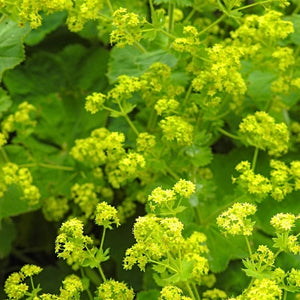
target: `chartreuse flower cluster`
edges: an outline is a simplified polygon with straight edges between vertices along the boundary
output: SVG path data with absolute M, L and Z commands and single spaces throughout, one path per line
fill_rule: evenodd
M 70 275 L 65 278 L 62 282 L 59 295 L 56 295 L 47 293 L 39 294 L 43 290 L 39 285 L 37 286 L 34 285 L 33 276 L 39 274 L 43 269 L 35 265 L 24 265 L 19 272 L 15 272 L 10 275 L 6 280 L 4 290 L 10 300 L 17 300 L 27 298 L 25 299 L 46 300 L 59 300 L 80 299 L 80 294 L 84 289 L 83 284 L 81 280 L 78 276 L 74 275 Z M 30 286 L 26 282 L 29 277 Z
M 266 198 L 269 194 L 274 200 L 281 201 L 289 194 L 300 189 L 300 161 L 292 161 L 289 168 L 284 162 L 277 160 L 271 160 L 270 163 L 271 170 L 270 173 L 270 179 L 260 174 L 256 174 L 251 167 L 250 162 L 246 161 L 242 161 L 236 166 L 236 170 L 240 173 L 239 177 L 233 178 L 233 182 L 238 184 L 239 187 L 247 193 L 256 197 L 253 198 L 257 201 L 260 201 Z
M 62 11 L 67 11 L 68 15 L 66 22 L 68 28 L 72 31 L 81 31 L 86 23 L 91 20 L 98 20 L 100 17 L 99 12 L 105 6 L 105 1 L 101 0 L 90 0 L 82 1 L 78 0 L 74 1 L 68 0 L 57 0 L 53 1 L 47 0 L 22 0 L 18 2 L 13 2 L 4 0 L 0 2 L 0 8 L 11 15 L 15 16 L 19 19 L 19 23 L 22 27 L 27 22 L 30 24 L 31 28 L 36 28 L 42 25 L 42 20 L 41 11 L 52 14 L 52 13 Z
M 225 234 L 238 235 L 251 236 L 255 222 L 250 219 L 249 216 L 254 215 L 257 209 L 255 205 L 248 203 L 236 203 L 230 208 L 221 214 L 217 219 L 217 223 L 219 227 L 221 227 Z
M 108 280 L 102 284 L 98 287 L 97 296 L 93 299 L 98 300 L 108 300 L 112 299 L 129 300 L 133 300 L 134 298 L 134 293 L 132 289 L 133 288 L 128 288 L 126 284 L 124 283 L 113 280 Z
M 229 298 L 232 300 L 256 299 L 260 300 L 267 299 L 282 299 L 283 294 L 289 292 L 300 292 L 300 270 L 293 268 L 288 272 L 276 266 L 276 259 L 281 252 L 292 253 L 296 255 L 300 253 L 300 244 L 298 240 L 298 235 L 292 234 L 292 231 L 296 224 L 295 224 L 299 217 L 289 213 L 279 213 L 273 216 L 270 223 L 274 227 L 276 236 L 273 240 L 273 247 L 277 250 L 276 254 L 265 245 L 259 245 L 256 251 L 253 253 L 249 242 L 247 236 L 252 235 L 254 222 L 247 218 L 250 215 L 255 214 L 256 208 L 254 205 L 247 203 L 235 203 L 232 208 L 221 214 L 217 219 L 218 225 L 227 233 L 234 235 L 245 235 L 250 256 L 242 261 L 246 269 L 243 269 L 247 276 L 252 277 L 250 284 L 243 292 L 243 293 L 235 298 Z
M 128 180 L 132 180 L 139 176 L 139 172 L 144 168 L 146 163 L 144 157 L 140 154 L 132 151 L 127 153 L 123 144 L 125 140 L 125 137 L 123 133 L 111 132 L 105 128 L 100 128 L 93 131 L 90 137 L 83 139 L 79 139 L 75 141 L 75 145 L 71 150 L 71 155 L 77 160 L 94 168 L 105 165 L 104 170 L 108 181 L 114 188 L 118 188 Z
M 28 168 L 21 167 L 21 168 L 17 165 L 13 163 L 6 163 L 1 169 L 1 177 L 2 179 L 0 185 L 0 197 L 3 197 L 9 186 L 14 186 L 18 188 L 22 194 L 21 199 L 27 201 L 29 205 L 35 205 L 39 203 L 40 195 L 39 189 L 34 185 L 32 183 L 33 179 L 31 174 Z
M 63 223 L 60 229 L 60 234 L 57 236 L 55 244 L 55 251 L 58 257 L 65 259 L 69 265 L 76 269 L 89 266 L 93 268 L 100 267 L 100 263 L 108 259 L 108 252 L 104 252 L 102 248 L 106 229 L 112 229 L 112 225 L 115 224 L 116 226 L 120 225 L 116 209 L 105 202 L 102 202 L 97 205 L 95 215 L 95 223 L 100 226 L 104 226 L 100 248 L 99 249 L 95 246 L 92 238 L 87 235 L 84 235 L 83 231 L 84 223 L 77 218 L 73 218 Z M 101 271 L 100 270 L 102 276 L 102 269 Z
M 116 44 L 116 46 L 121 48 L 126 45 L 130 45 L 137 44 L 141 47 L 138 43 L 142 37 L 142 27 L 146 20 L 140 18 L 137 14 L 131 12 L 129 13 L 126 8 L 120 8 L 113 13 L 113 21 L 112 23 L 115 28 L 110 35 L 110 40 L 111 44 Z
M 191 195 L 195 192 L 195 186 L 192 182 L 181 179 L 174 185 L 172 189 L 167 189 L 165 190 L 160 187 L 156 188 L 152 192 L 149 196 L 147 202 L 151 211 L 157 215 L 165 216 L 169 215 L 170 216 L 176 216 L 176 214 L 181 212 L 187 207 L 182 204 L 184 199 L 189 199 Z
M 283 123 L 276 123 L 274 118 L 267 113 L 263 111 L 258 111 L 253 115 L 249 115 L 243 119 L 239 126 L 239 132 L 241 136 L 242 140 L 246 145 L 250 145 L 263 150 L 268 150 L 268 154 L 272 156 L 279 156 L 284 154 L 288 151 L 289 133 L 287 126 Z
M 132 247 L 126 250 L 126 256 L 124 259 L 124 269 L 131 269 L 136 263 L 143 272 L 148 264 L 152 264 L 155 275 L 155 280 L 160 286 L 171 285 L 175 285 L 184 282 L 186 287 L 192 283 L 200 285 L 204 283 L 204 276 L 208 274 L 209 268 L 207 257 L 208 249 L 205 244 L 206 240 L 206 236 L 200 232 L 195 232 L 189 237 L 185 239 L 182 235 L 183 225 L 176 217 L 167 218 L 161 218 L 151 214 L 137 219 L 133 230 L 136 242 Z M 160 297 L 164 297 L 164 293 L 172 291 L 165 290 Z M 186 292 L 191 293 L 188 288 Z
M 14 131 L 18 131 L 18 134 L 25 135 L 29 135 L 33 130 L 33 129 L 36 125 L 36 120 L 34 120 L 36 109 L 35 107 L 27 102 L 22 102 L 18 107 L 17 111 L 13 114 L 11 114 L 1 123 L 1 127 L 2 131 L 6 138 L 8 137 L 9 133 L 13 132 Z

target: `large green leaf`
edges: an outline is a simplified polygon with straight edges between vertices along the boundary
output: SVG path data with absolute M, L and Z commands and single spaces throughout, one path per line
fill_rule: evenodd
M 53 31 L 62 24 L 62 23 L 66 16 L 66 12 L 58 12 L 49 15 L 41 14 L 43 19 L 42 25 L 36 29 L 32 30 L 25 39 L 25 44 L 32 46 L 37 44 L 41 42 L 46 36 L 48 34 Z
M 140 292 L 137 294 L 137 300 L 157 300 L 159 296 L 160 292 L 157 290 L 150 290 L 146 291 Z
M 4 219 L 1 221 L 0 219 L 0 259 L 1 259 L 9 254 L 11 249 L 11 245 L 16 235 L 15 225 L 13 223 L 10 219 Z
M 111 83 L 115 82 L 118 76 L 125 74 L 131 76 L 139 76 L 145 72 L 152 64 L 156 62 L 160 62 L 166 64 L 170 67 L 175 67 L 177 60 L 175 56 L 164 50 L 159 50 L 143 53 L 142 53 L 137 49 L 133 47 L 128 46 L 124 48 L 114 48 L 111 52 L 111 57 L 109 63 L 108 78 Z
M 0 79 L 1 81 L 4 71 L 13 68 L 24 60 L 25 54 L 23 43 L 25 37 L 28 33 L 30 31 L 29 27 L 22 28 L 18 26 L 16 22 L 13 21 L 6 17 L 0 24 Z

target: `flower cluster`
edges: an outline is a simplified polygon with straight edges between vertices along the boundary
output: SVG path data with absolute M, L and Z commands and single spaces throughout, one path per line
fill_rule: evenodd
M 255 174 L 253 170 L 252 171 L 250 162 L 246 161 L 242 161 L 237 165 L 235 169 L 242 174 L 237 178 L 233 178 L 233 182 L 238 184 L 242 189 L 247 191 L 250 194 L 255 195 L 256 199 L 260 200 L 264 198 L 272 191 L 272 187 L 271 183 L 269 179 L 259 174 Z
M 77 160 L 94 167 L 98 166 L 105 165 L 105 173 L 107 176 L 109 182 L 112 186 L 117 188 L 128 180 L 134 179 L 139 175 L 139 171 L 145 167 L 145 161 L 142 155 L 134 152 L 126 153 L 123 144 L 125 138 L 123 133 L 111 132 L 104 128 L 95 129 L 91 134 L 91 136 L 85 139 L 79 139 L 75 141 L 75 145 L 71 150 L 71 155 Z
M 273 239 L 274 241 L 274 247 L 279 248 L 281 251 L 290 252 L 294 254 L 299 254 L 300 252 L 300 244 L 298 240 L 298 235 L 291 234 L 292 229 L 295 225 L 296 220 L 298 220 L 300 215 L 296 216 L 290 213 L 279 213 L 272 217 L 270 224 L 274 227 L 276 235 L 277 236 Z
M 192 298 L 188 297 L 183 295 L 183 291 L 179 288 L 175 286 L 173 286 L 167 285 L 169 286 L 165 286 L 161 291 L 158 300 L 192 300 Z
M 166 114 L 164 115 L 174 114 L 179 106 L 179 102 L 173 99 L 161 99 L 159 100 L 158 100 L 154 107 L 158 115 L 159 115 Z
M 237 39 L 242 42 L 245 46 L 249 46 L 257 44 L 260 46 L 255 49 L 258 50 L 261 46 L 260 44 L 269 41 L 269 43 L 273 43 L 279 40 L 284 39 L 291 33 L 295 31 L 294 30 L 292 22 L 282 20 L 282 13 L 272 10 L 268 10 L 263 16 L 253 15 L 246 15 L 244 18 L 244 23 L 235 31 L 230 33 L 233 39 Z M 250 47 L 252 51 L 255 48 Z
M 138 152 L 145 152 L 143 153 L 150 152 L 155 147 L 156 143 L 156 137 L 146 132 L 144 132 L 139 134 L 136 140 L 136 147 Z
M 13 185 L 17 185 L 20 189 L 22 193 L 21 199 L 26 200 L 29 205 L 34 205 L 38 204 L 40 197 L 39 189 L 34 185 L 32 183 L 32 177 L 30 171 L 26 168 L 19 168 L 17 164 L 11 163 L 7 163 L 2 167 L 1 172 L 2 181 L 0 184 L 0 197 L 2 197 L 8 186 Z
M 191 195 L 195 192 L 195 186 L 192 182 L 181 179 L 174 185 L 175 186 L 171 189 L 164 190 L 160 187 L 154 189 L 150 195 L 149 194 L 148 201 L 149 207 L 151 211 L 158 215 L 162 214 L 163 215 L 175 215 L 183 210 L 186 207 L 181 206 L 183 199 L 189 199 Z
M 60 229 L 59 234 L 56 239 L 55 244 L 55 251 L 58 257 L 65 259 L 70 266 L 71 264 L 74 269 L 78 269 L 79 266 L 83 265 L 85 259 L 89 258 L 90 254 L 88 253 L 94 250 L 89 248 L 93 247 L 93 241 L 90 237 L 83 234 L 83 224 L 78 218 L 73 218 L 63 223 Z
M 51 197 L 45 198 L 42 201 L 42 211 L 46 220 L 50 221 L 54 221 L 56 222 L 62 219 L 66 212 L 69 210 L 68 199 L 67 197 L 60 196 L 56 197 L 52 196 Z
M 24 23 L 28 22 L 33 29 L 34 29 L 42 25 L 42 19 L 41 12 L 43 11 L 49 14 L 61 11 L 67 11 L 68 15 L 66 23 L 71 31 L 78 31 L 82 30 L 85 24 L 90 20 L 94 20 L 99 19 L 99 12 L 103 7 L 103 0 L 87 0 L 83 2 L 79 0 L 74 1 L 68 0 L 45 0 L 41 1 L 33 0 L 21 0 L 17 3 L 5 0 L 1 2 L 1 8 L 3 8 L 8 12 L 13 15 L 17 15 L 19 19 L 19 25 L 24 27 Z
M 116 46 L 121 48 L 127 45 L 132 45 L 136 42 L 140 41 L 142 37 L 142 27 L 146 21 L 140 18 L 137 14 L 133 13 L 129 13 L 126 8 L 120 8 L 113 13 L 113 25 L 116 29 L 111 32 L 110 39 L 111 44 L 116 44 Z
M 85 109 L 93 114 L 103 109 L 103 105 L 106 99 L 106 95 L 99 93 L 94 92 L 94 93 L 86 97 L 86 100 Z
M 176 38 L 172 45 L 172 46 L 176 51 L 181 52 L 187 52 L 192 54 L 196 53 L 197 49 L 198 46 L 199 48 L 200 43 L 199 36 L 198 38 L 199 33 L 195 26 L 184 26 L 183 31 L 184 37 Z
M 105 202 L 102 202 L 97 205 L 95 215 L 95 223 L 100 226 L 102 226 L 105 228 L 112 229 L 112 224 L 116 224 L 117 227 L 118 225 L 119 227 L 120 223 L 118 216 L 118 212 L 114 207 L 110 205 Z
M 17 300 L 23 298 L 29 289 L 29 286 L 23 281 L 27 278 L 39 274 L 42 270 L 43 269 L 39 267 L 34 265 L 25 265 L 21 268 L 20 272 L 15 272 L 10 275 L 7 279 L 5 283 L 4 290 L 7 295 L 9 299 Z
M 253 228 L 255 222 L 251 221 L 252 220 L 247 217 L 255 214 L 256 210 L 256 206 L 252 204 L 248 203 L 236 203 L 230 208 L 224 212 L 217 218 L 217 222 L 218 226 L 224 230 L 225 234 L 238 235 L 243 235 L 248 236 L 252 234 Z
M 7 139 L 8 134 L 13 131 L 17 130 L 19 134 L 25 135 L 25 136 L 30 134 L 35 126 L 36 126 L 36 122 L 34 119 L 34 115 L 36 111 L 36 108 L 32 105 L 27 102 L 22 102 L 19 106 L 18 104 L 18 109 L 14 114 L 10 114 L 2 123 L 1 125 L 3 133 Z
M 208 250 L 205 244 L 206 239 L 204 234 L 198 233 L 186 240 L 182 237 L 183 224 L 176 218 L 160 218 L 154 215 L 149 214 L 138 218 L 134 226 L 134 235 L 137 242 L 132 247 L 126 250 L 126 256 L 124 260 L 124 269 L 131 269 L 135 263 L 144 271 L 146 264 L 150 262 L 154 264 L 154 270 L 163 278 L 174 278 L 174 283 L 180 280 L 181 273 L 184 267 L 178 267 L 187 264 L 192 264 L 191 272 L 186 280 L 193 280 L 198 283 L 202 281 L 203 277 L 209 272 L 208 261 L 202 254 L 207 254 Z M 193 247 L 189 247 L 192 242 Z M 169 260 L 170 256 L 174 259 Z
M 99 201 L 97 197 L 97 195 L 95 191 L 95 187 L 93 183 L 86 183 L 81 185 L 77 183 L 71 187 L 71 196 L 75 203 L 79 205 L 80 209 L 85 213 L 85 218 L 88 218 L 93 217 L 93 214 L 97 205 Z
M 227 298 L 227 294 L 223 291 L 215 288 L 214 289 L 205 291 L 202 295 L 202 298 L 200 299 L 207 300 L 221 299 L 225 299 Z
M 103 283 L 98 287 L 96 300 L 109 300 L 113 299 L 128 300 L 133 300 L 134 298 L 134 293 L 132 289 L 133 288 L 128 288 L 126 284 L 121 282 L 116 281 L 111 279 Z
M 275 123 L 275 119 L 263 111 L 258 111 L 253 115 L 249 115 L 243 119 L 239 126 L 239 130 L 241 137 L 245 144 L 253 146 L 259 149 L 265 150 L 268 149 L 268 153 L 273 156 L 279 156 L 286 153 L 288 149 L 289 136 L 289 132 L 286 124 L 282 123 Z
M 172 141 L 176 140 L 179 145 L 191 145 L 193 141 L 193 137 L 194 129 L 192 125 L 187 122 L 182 118 L 178 116 L 169 116 L 164 119 L 160 121 L 160 127 L 162 128 L 163 136 L 167 141 Z
M 240 60 L 243 55 L 243 48 L 230 45 L 217 44 L 208 50 L 209 62 L 205 70 L 199 72 L 192 82 L 194 90 L 198 92 L 205 92 L 212 102 L 215 97 L 218 97 L 220 92 L 223 92 L 234 96 L 243 95 L 246 91 L 246 84 L 239 71 L 240 67 Z

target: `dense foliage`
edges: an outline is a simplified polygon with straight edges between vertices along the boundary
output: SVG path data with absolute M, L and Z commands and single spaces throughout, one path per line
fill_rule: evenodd
M 298 299 L 300 292 L 299 192 L 300 188 L 300 59 L 300 0 L 291 0 L 0 0 L 0 118 L 0 299 L 63 300 L 72 299 L 119 300 L 206 300 L 213 299 L 259 300 Z

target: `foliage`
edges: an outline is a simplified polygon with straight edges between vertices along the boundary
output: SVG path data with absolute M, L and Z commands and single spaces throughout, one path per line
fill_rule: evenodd
M 298 299 L 300 292 L 299 192 L 300 188 L 300 92 L 299 52 L 300 38 L 300 2 L 296 0 L 139 0 L 131 1 L 109 0 L 24 0 L 16 1 L 0 0 L 0 178 L 0 299 L 63 300 L 72 299 L 123 300 L 200 300 L 229 299 L 233 300 Z

